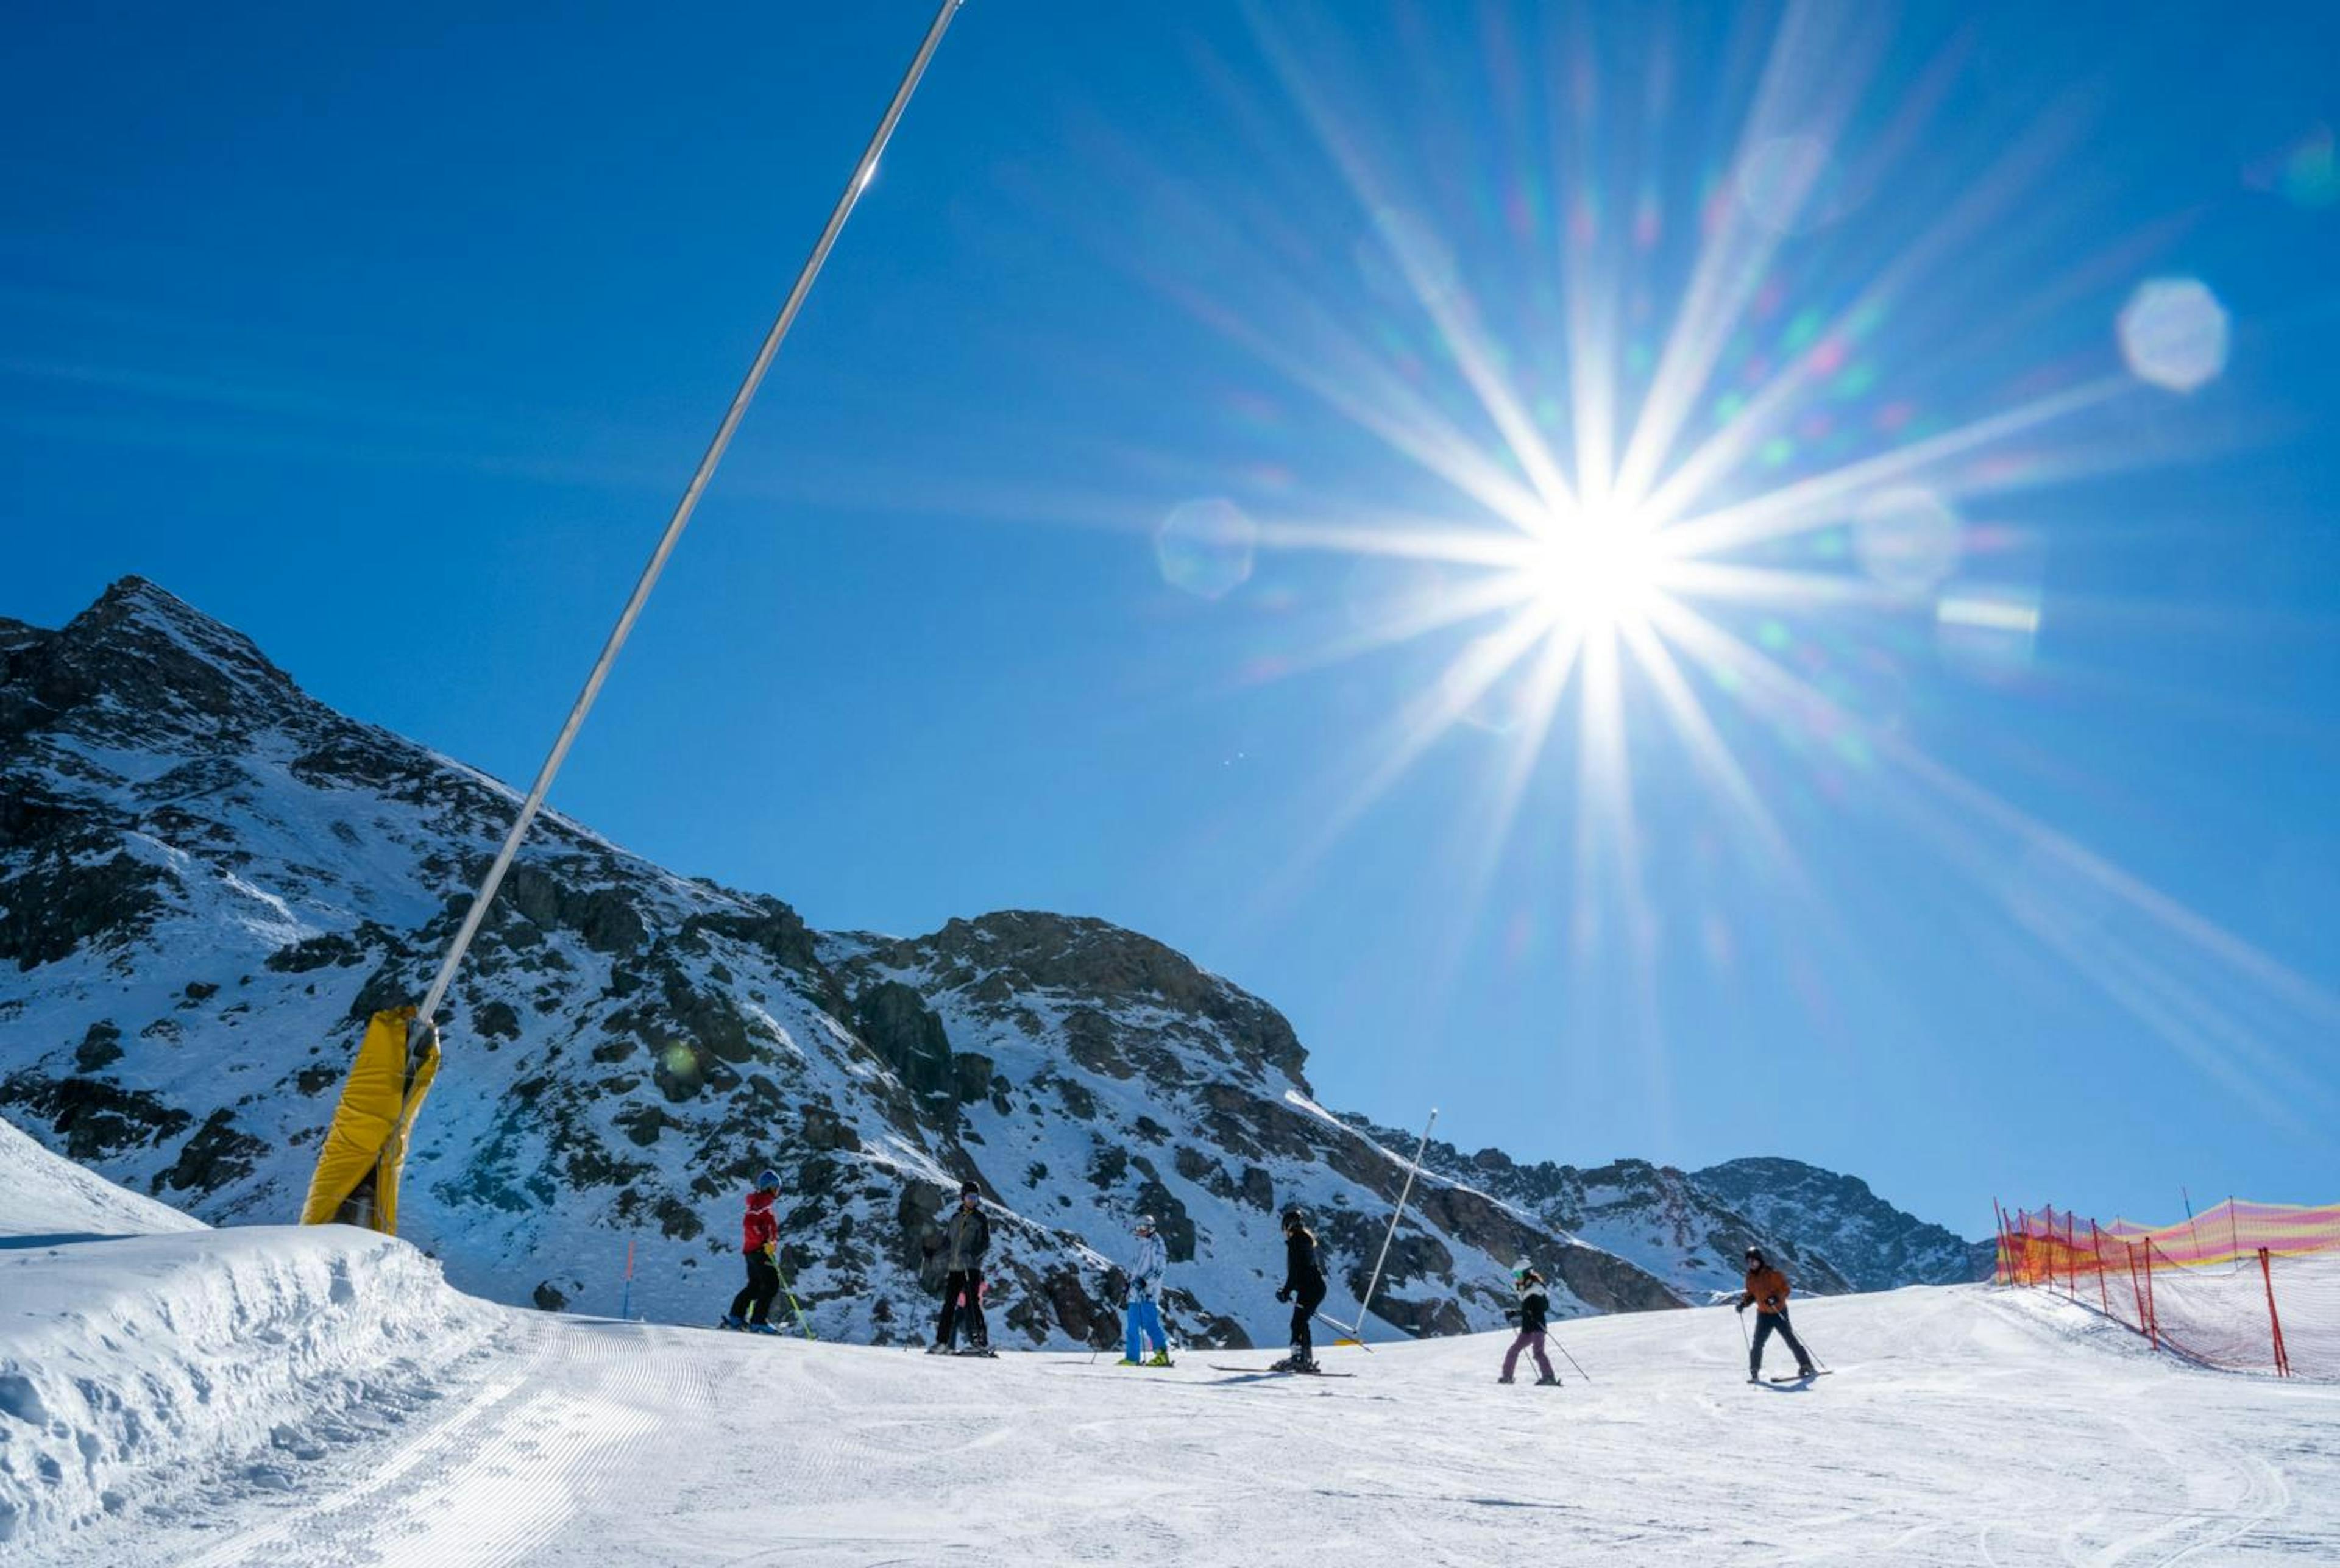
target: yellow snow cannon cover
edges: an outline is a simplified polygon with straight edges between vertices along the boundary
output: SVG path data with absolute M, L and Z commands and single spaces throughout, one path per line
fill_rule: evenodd
M 417 1009 L 407 1007 L 373 1013 L 352 1064 L 321 1151 L 301 1220 L 303 1225 L 349 1223 L 395 1235 L 400 1173 L 413 1124 L 441 1060 L 435 1029 L 427 1030 L 411 1065 L 408 1054 L 409 1026 Z

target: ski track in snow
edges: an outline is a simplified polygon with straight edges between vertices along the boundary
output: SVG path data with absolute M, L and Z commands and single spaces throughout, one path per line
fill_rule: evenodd
M 1588 1385 L 1558 1354 L 1562 1389 L 1495 1385 L 1501 1335 L 1334 1352 L 1350 1380 L 1248 1379 L 1210 1370 L 1198 1352 L 1171 1371 L 1129 1371 L 1073 1354 L 937 1361 L 907 1352 L 513 1313 L 483 1362 L 469 1362 L 435 1415 L 296 1471 L 291 1492 L 240 1483 L 205 1498 L 202 1520 L 108 1522 L 50 1543 L 55 1563 L 555 1565 L 1157 1563 L 1482 1563 L 1529 1553 L 1541 1561 L 1706 1564 L 1726 1552 L 1790 1563 L 2197 1564 L 2340 1561 L 2340 1387 L 2208 1374 L 2157 1355 L 2087 1313 L 2048 1298 L 1963 1286 L 1804 1303 L 1798 1326 L 1839 1374 L 1808 1388 L 1746 1385 L 1740 1337 L 1720 1309 L 1564 1324 L 1559 1337 L 1598 1381 Z

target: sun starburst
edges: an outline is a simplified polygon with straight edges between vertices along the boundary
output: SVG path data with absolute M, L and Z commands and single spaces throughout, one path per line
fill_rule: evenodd
M 1277 662 L 1284 674 L 1419 639 L 1467 634 L 1440 673 L 1394 711 L 1294 855 L 1288 880 L 1346 833 L 1448 734 L 1471 724 L 1498 749 L 1466 860 L 1475 898 L 1502 858 L 1554 747 L 1573 752 L 1575 953 L 1581 965 L 1625 958 L 1653 1089 L 1662 1095 L 1656 978 L 1662 943 L 1645 871 L 1633 733 L 1664 732 L 1704 786 L 1737 850 L 1799 899 L 1799 919 L 1826 927 L 1838 913 L 1814 888 L 1799 839 L 1745 755 L 1749 726 L 1769 727 L 1799 753 L 1863 771 L 1889 807 L 1970 873 L 1980 834 L 2053 849 L 2057 866 L 2124 909 L 2137 934 L 2125 950 L 2102 932 L 2057 940 L 2100 988 L 2196 1060 L 2239 1049 L 2239 990 L 2274 986 L 2299 1016 L 2340 1017 L 2340 1003 L 1929 757 L 1892 720 L 1863 713 L 1854 677 L 1813 674 L 1817 643 L 1788 623 L 1835 617 L 1837 640 L 1929 633 L 1981 679 L 2022 668 L 2042 624 L 2038 585 L 1988 575 L 1991 539 L 1960 508 L 2073 469 L 2048 442 L 2079 435 L 2141 393 L 2133 376 L 2034 366 L 1976 376 L 1972 323 L 1932 312 L 1970 242 L 2016 213 L 2072 138 L 2062 110 L 2019 135 L 1895 252 L 1878 254 L 1849 306 L 1799 308 L 1781 260 L 1800 236 L 1839 218 L 1886 183 L 1892 155 L 1919 134 L 1958 65 L 1954 45 L 1885 123 L 1874 148 L 1851 147 L 1882 35 L 1863 13 L 1794 6 L 1777 30 L 1730 157 L 1696 181 L 1699 239 L 1686 271 L 1669 274 L 1661 251 L 1675 177 L 1663 160 L 1671 53 L 1644 68 L 1645 124 L 1628 124 L 1636 84 L 1601 82 L 1589 41 L 1572 32 L 1552 63 L 1551 145 L 1513 160 L 1561 174 L 1475 203 L 1526 250 L 1527 330 L 1500 331 L 1464 261 L 1406 196 L 1402 145 L 1334 84 L 1344 55 L 1336 29 L 1293 38 L 1284 13 L 1254 13 L 1264 53 L 1369 225 L 1372 255 L 1427 336 L 1354 332 L 1310 289 L 1263 287 L 1264 316 L 1182 281 L 1156 278 L 1175 299 L 1456 496 L 1453 517 L 1389 519 L 1326 504 L 1313 520 L 1262 509 L 1260 547 L 1400 558 L 1452 571 L 1447 588 L 1373 630 Z M 1879 326 L 1898 304 L 1935 352 L 1938 384 L 1968 374 L 1976 390 L 1932 414 L 1889 389 Z M 1680 283 L 1669 330 L 1651 339 L 1658 283 Z M 1502 83 L 1517 39 L 1490 37 L 1487 71 Z M 1630 224 L 1603 218 L 1607 192 L 1636 191 Z M 1523 132 L 1536 117 L 1498 92 L 1497 120 Z M 2038 313 L 2019 294 L 1998 313 L 2011 323 Z M 2143 960 L 2146 948 L 2180 951 L 2184 963 Z

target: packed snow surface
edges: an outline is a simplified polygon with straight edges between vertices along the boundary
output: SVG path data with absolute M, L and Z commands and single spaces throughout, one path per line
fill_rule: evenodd
M 1497 1563 L 1711 1563 L 1718 1560 L 1861 1563 L 2208 1563 L 2340 1561 L 2340 1387 L 2206 1373 L 2158 1355 L 2090 1314 L 2041 1295 L 1971 1285 L 1803 1303 L 1797 1323 L 1834 1374 L 1809 1386 L 1748 1385 L 1738 1325 L 1725 1309 L 1612 1317 L 1563 1325 L 1562 1388 L 1494 1384 L 1503 1339 L 1488 1335 L 1324 1353 L 1346 1379 L 1273 1378 L 1212 1368 L 1265 1363 L 1264 1353 L 1189 1353 L 1170 1371 L 1123 1369 L 1075 1354 L 1010 1354 L 990 1362 L 451 1305 L 457 1331 L 484 1327 L 480 1350 L 432 1375 L 411 1355 L 382 1384 L 397 1407 L 368 1433 L 345 1377 L 318 1385 L 341 1428 L 298 1413 L 283 1387 L 221 1378 L 208 1404 L 154 1409 L 174 1456 L 210 1431 L 200 1488 L 173 1484 L 184 1459 L 115 1468 L 110 1513 L 20 1538 L 17 1561 L 92 1564 L 446 1564 Z M 40 1312 L 74 1316 L 84 1375 L 124 1384 L 212 1371 L 238 1349 L 181 1333 L 158 1347 L 121 1325 L 123 1288 L 75 1305 L 97 1255 L 136 1245 L 218 1251 L 226 1279 L 245 1261 L 273 1257 L 329 1294 L 347 1235 L 256 1231 L 59 1248 L 39 1255 L 64 1274 L 0 1326 L 0 1357 L 20 1374 Z M 393 1348 L 430 1291 L 412 1280 L 388 1295 Z M 10 1411 L 0 1452 L 23 1454 L 25 1414 Z M 87 1322 L 115 1324 L 107 1350 Z

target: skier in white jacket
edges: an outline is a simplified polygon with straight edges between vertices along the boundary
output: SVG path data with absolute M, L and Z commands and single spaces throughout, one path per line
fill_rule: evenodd
M 1157 1305 L 1167 1255 L 1151 1215 L 1139 1215 L 1134 1230 L 1138 1239 L 1135 1255 L 1128 1267 L 1125 1327 L 1125 1355 L 1120 1365 L 1171 1365 L 1166 1335 Z M 1142 1361 L 1143 1335 L 1150 1335 L 1155 1349 L 1151 1361 Z

